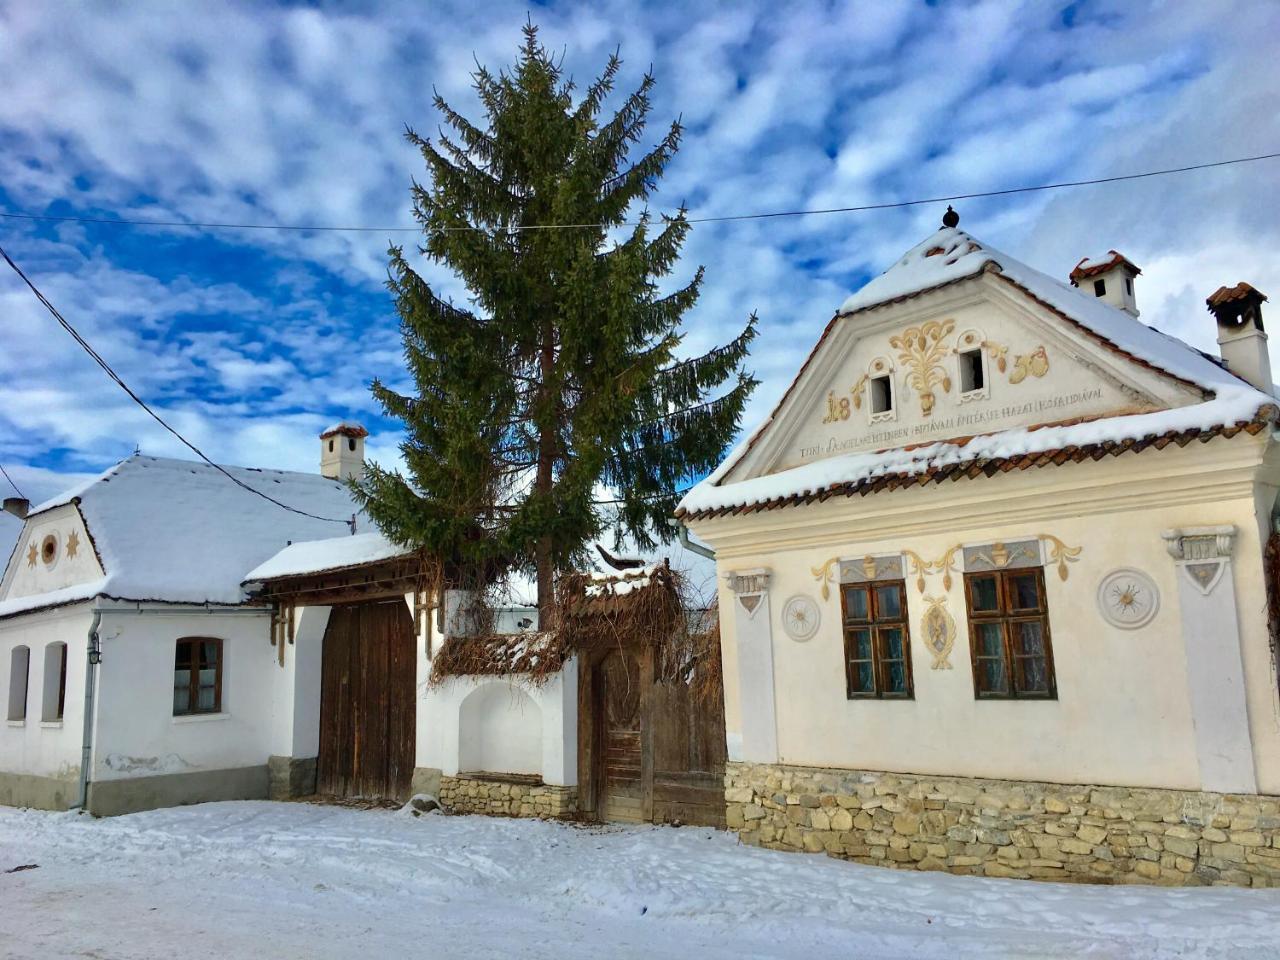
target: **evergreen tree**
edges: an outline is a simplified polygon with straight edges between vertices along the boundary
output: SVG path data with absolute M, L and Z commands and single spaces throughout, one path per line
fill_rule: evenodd
M 442 301 L 396 247 L 391 249 L 391 281 L 417 396 L 406 397 L 375 381 L 373 392 L 386 411 L 406 423 L 405 460 L 412 478 L 373 468 L 358 489 L 375 521 L 392 539 L 419 545 L 443 562 L 452 583 L 487 583 L 509 568 L 536 569 L 540 609 L 546 614 L 556 574 L 583 560 L 585 546 L 609 529 L 647 549 L 673 535 L 669 523 L 683 484 L 715 467 L 732 438 L 755 381 L 741 369 L 756 328 L 753 314 L 735 339 L 696 358 L 677 359 L 682 315 L 695 303 L 704 273 L 700 266 L 685 285 L 664 293 L 658 283 L 673 272 L 690 226 L 683 210 L 655 221 L 643 207 L 678 147 L 682 128 L 677 120 L 653 147 L 632 162 L 628 156 L 643 137 L 654 79 L 649 73 L 612 116 L 601 115 L 622 63 L 616 54 L 575 103 L 575 88 L 529 24 L 516 65 L 495 75 L 481 67 L 472 76 L 485 118 L 477 125 L 435 97 L 446 125 L 434 142 L 407 131 L 431 174 L 428 185 L 413 184 L 414 213 L 424 232 L 423 254 L 460 276 L 471 296 L 469 309 Z

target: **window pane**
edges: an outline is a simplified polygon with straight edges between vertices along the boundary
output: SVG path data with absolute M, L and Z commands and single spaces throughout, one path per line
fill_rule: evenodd
M 201 666 L 202 670 L 207 667 L 216 667 L 218 656 L 218 643 L 215 641 L 205 641 L 201 643 Z
M 856 629 L 848 631 L 848 649 L 850 659 L 861 660 L 872 660 L 871 632 L 867 629 Z
M 885 693 L 907 693 L 907 684 L 905 662 L 899 661 L 889 661 L 884 664 L 884 669 L 886 686 Z
M 1003 633 L 1001 624 L 988 622 L 975 624 L 978 639 L 977 646 L 977 655 L 982 657 L 1004 658 L 1003 639 Z
M 865 620 L 869 619 L 869 600 L 867 588 L 860 586 L 844 588 L 845 604 L 845 616 L 849 619 Z
M 175 669 L 181 670 L 190 668 L 193 648 L 193 644 L 181 641 L 176 644 L 175 661 Z
M 215 697 L 215 688 L 212 686 L 200 686 L 198 693 L 198 708 L 202 711 L 210 711 L 214 710 L 216 706 Z
M 1018 654 L 1032 656 L 1043 656 L 1045 652 L 1042 622 L 1038 621 L 1022 621 L 1014 624 L 1015 632 L 1015 640 Z
M 190 712 L 190 691 L 188 686 L 175 686 L 174 691 L 174 714 L 180 714 Z
M 882 658 L 900 660 L 904 658 L 903 645 L 903 632 L 901 628 L 883 628 L 879 630 L 880 649 L 879 653 Z
M 889 586 L 876 586 L 877 619 L 884 620 L 900 619 L 902 615 L 901 604 L 901 594 L 898 586 L 894 584 Z
M 997 612 L 999 608 L 997 581 L 995 576 L 970 577 L 970 589 L 972 609 L 979 612 Z
M 1019 672 L 1018 689 L 1020 693 L 1027 694 L 1035 693 L 1047 694 L 1049 690 L 1047 667 L 1046 659 L 1042 657 L 1017 657 Z
M 850 673 L 851 691 L 855 693 L 866 693 L 871 694 L 875 692 L 872 665 L 869 661 L 864 662 L 854 662 L 850 664 Z
M 977 676 L 980 693 L 1008 693 L 1006 672 L 1003 660 L 991 658 L 979 658 L 977 665 Z
M 1038 576 L 1034 573 L 1011 575 L 1011 602 L 1014 609 L 1040 609 L 1040 603 L 1038 581 Z

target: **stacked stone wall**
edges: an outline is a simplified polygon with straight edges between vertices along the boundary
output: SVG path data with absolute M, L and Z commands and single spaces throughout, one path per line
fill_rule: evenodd
M 553 819 L 574 819 L 577 814 L 577 787 L 563 786 L 534 783 L 524 780 L 504 780 L 494 776 L 476 777 L 460 776 L 452 777 L 441 777 L 438 800 L 450 812 Z
M 744 842 L 777 849 L 819 852 L 868 864 L 986 876 L 1103 883 L 1143 883 L 1176 886 L 1217 885 L 1280 886 L 1280 797 L 1224 795 L 1149 788 L 1126 788 L 910 775 L 761 764 L 729 763 L 726 770 L 726 822 Z

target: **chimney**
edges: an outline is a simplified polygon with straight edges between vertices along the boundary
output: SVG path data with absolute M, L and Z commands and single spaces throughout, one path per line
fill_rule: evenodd
M 1094 261 L 1087 257 L 1080 260 L 1069 276 L 1072 285 L 1128 313 L 1135 318 L 1139 317 L 1134 288 L 1134 280 L 1141 272 L 1139 268 L 1117 251 L 1111 249 L 1105 259 Z
M 1261 305 L 1267 297 L 1247 283 L 1241 282 L 1233 287 L 1221 287 L 1205 301 L 1217 323 L 1219 344 L 1221 357 L 1230 371 L 1268 395 L 1274 394 L 1267 340 L 1262 321 Z
M 20 497 L 10 497 L 3 500 L 2 508 L 4 512 L 11 514 L 21 520 L 25 520 L 30 510 L 30 502 L 24 498 Z
M 364 472 L 364 443 L 369 431 L 357 423 L 342 421 L 328 428 L 320 434 L 321 448 L 321 474 L 325 477 L 342 480 L 362 477 Z

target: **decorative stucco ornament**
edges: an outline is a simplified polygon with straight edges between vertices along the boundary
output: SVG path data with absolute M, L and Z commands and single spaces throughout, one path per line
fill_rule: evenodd
M 924 597 L 929 606 L 922 619 L 922 634 L 925 644 L 933 658 L 931 669 L 953 669 L 948 657 L 954 645 L 956 634 L 956 624 L 946 607 L 946 597 Z
M 799 594 L 787 599 L 782 611 L 782 624 L 787 635 L 797 642 L 806 642 L 815 635 L 821 622 L 821 611 L 817 602 L 807 594 Z
M 835 576 L 835 568 L 838 563 L 838 557 L 832 557 L 820 565 L 811 568 L 812 575 L 821 586 L 821 596 L 824 601 L 830 598 L 830 585 Z
M 901 334 L 889 337 L 890 346 L 899 351 L 900 360 L 906 367 L 906 383 L 915 390 L 920 399 L 922 416 L 930 417 L 936 402 L 935 388 L 940 386 L 944 392 L 950 392 L 951 379 L 944 362 L 949 349 L 945 341 L 954 330 L 955 322 L 949 319 L 943 321 L 931 320 L 917 327 L 910 327 Z
M 68 536 L 66 542 L 66 555 L 70 558 L 74 558 L 77 556 L 79 543 L 78 533 L 73 530 Z
M 1158 588 L 1150 577 L 1142 571 L 1130 568 L 1120 568 L 1110 572 L 1100 581 L 1097 593 L 1097 603 L 1101 614 L 1108 623 L 1123 629 L 1137 629 L 1149 623 L 1158 612 L 1160 599 Z

